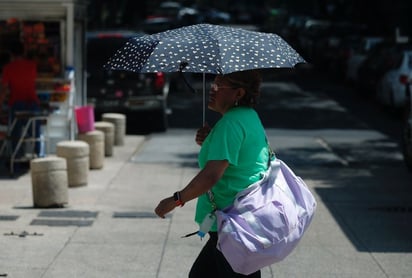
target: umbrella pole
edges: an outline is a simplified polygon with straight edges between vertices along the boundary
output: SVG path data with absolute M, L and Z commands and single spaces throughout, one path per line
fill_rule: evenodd
M 206 111 L 206 102 L 205 97 L 206 99 L 205 92 L 206 88 L 205 87 L 205 74 L 203 71 L 203 116 L 202 114 L 203 119 L 202 126 L 204 125 L 206 121 L 205 117 Z

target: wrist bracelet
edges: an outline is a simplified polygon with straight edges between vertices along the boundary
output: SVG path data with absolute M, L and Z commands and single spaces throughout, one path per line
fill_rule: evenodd
M 180 194 L 180 192 L 176 192 L 173 194 L 173 198 L 176 204 L 176 205 L 181 207 L 184 206 L 184 202 L 182 202 Z

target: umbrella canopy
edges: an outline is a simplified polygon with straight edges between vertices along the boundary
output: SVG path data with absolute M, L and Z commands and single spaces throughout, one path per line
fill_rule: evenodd
M 276 34 L 251 31 L 239 28 L 208 24 L 197 24 L 154 34 L 130 39 L 123 48 L 119 49 L 107 63 L 106 68 L 114 70 L 123 70 L 139 72 L 175 72 L 179 71 L 197 73 L 226 74 L 237 71 L 265 68 L 290 68 L 305 61 L 289 44 Z

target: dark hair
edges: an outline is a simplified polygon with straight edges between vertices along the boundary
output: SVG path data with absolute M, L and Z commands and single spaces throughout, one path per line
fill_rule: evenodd
M 225 79 L 232 85 L 235 87 L 244 89 L 246 93 L 239 101 L 238 105 L 241 106 L 254 107 L 258 104 L 260 95 L 260 87 L 262 80 L 260 74 L 258 70 L 248 70 L 246 71 L 240 71 L 231 73 L 224 75 Z

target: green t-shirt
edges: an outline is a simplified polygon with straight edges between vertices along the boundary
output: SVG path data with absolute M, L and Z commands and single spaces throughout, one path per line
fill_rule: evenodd
M 229 164 L 222 177 L 212 188 L 214 199 L 218 209 L 222 209 L 232 204 L 237 193 L 241 191 L 260 179 L 262 174 L 267 168 L 269 156 L 269 152 L 264 129 L 258 115 L 254 109 L 245 107 L 236 107 L 226 112 L 213 128 L 203 143 L 198 158 L 200 168 L 203 169 L 208 161 L 213 160 L 227 160 Z M 196 210 L 195 221 L 200 224 L 203 220 L 205 216 L 213 210 L 212 205 L 209 200 L 208 193 L 202 195 L 198 198 Z M 210 231 L 217 231 L 216 222 Z

